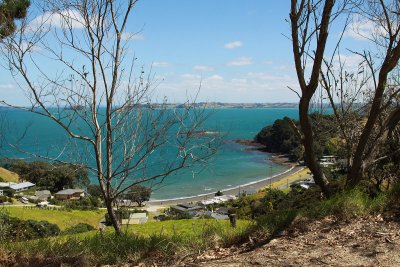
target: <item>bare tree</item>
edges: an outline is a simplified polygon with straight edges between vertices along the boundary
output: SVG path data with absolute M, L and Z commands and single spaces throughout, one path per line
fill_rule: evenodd
M 307 163 L 322 189 L 326 194 L 328 184 L 313 155 L 312 145 L 313 141 L 311 125 L 307 122 L 310 99 L 314 96 L 319 84 L 324 88 L 337 120 L 341 135 L 345 143 L 349 168 L 347 179 L 347 185 L 354 188 L 362 178 L 364 171 L 376 161 L 378 147 L 384 143 L 394 130 L 400 119 L 400 113 L 397 107 L 393 105 L 393 101 L 398 98 L 399 88 L 394 82 L 398 76 L 393 71 L 397 66 L 400 57 L 399 36 L 400 27 L 399 22 L 399 3 L 395 1 L 376 1 L 372 0 L 360 1 L 316 1 L 304 0 L 300 2 L 292 0 L 291 21 L 293 50 L 297 73 L 301 90 L 300 101 L 300 118 Z M 362 16 L 366 22 L 373 24 L 377 30 L 373 36 L 365 36 L 378 47 L 377 51 L 350 51 L 362 59 L 356 70 L 349 70 L 340 54 L 340 44 L 344 33 L 347 28 L 349 21 L 354 15 Z M 343 32 L 330 54 L 326 53 L 328 30 L 334 19 L 343 14 L 346 21 L 343 28 Z M 307 63 L 312 65 L 309 80 L 305 79 L 307 72 Z
M 114 213 L 113 202 L 135 185 L 145 183 L 148 187 L 162 182 L 165 177 L 185 167 L 201 164 L 215 153 L 215 136 L 199 134 L 207 114 L 204 110 L 194 109 L 189 102 L 184 109 L 168 109 L 165 98 L 158 104 L 152 104 L 152 92 L 159 82 L 150 74 L 146 74 L 145 68 L 135 68 L 136 58 L 131 52 L 128 42 L 135 34 L 125 31 L 128 21 L 137 0 L 120 1 L 108 0 L 49 0 L 39 9 L 45 12 L 32 20 L 25 20 L 16 32 L 1 42 L 1 51 L 11 72 L 26 94 L 31 104 L 28 108 L 2 102 L 6 105 L 47 117 L 57 123 L 80 148 L 80 152 L 89 151 L 89 157 L 96 163 L 88 166 L 96 176 L 102 192 L 103 198 L 116 233 L 121 234 L 120 225 Z
M 332 11 L 336 0 L 319 1 L 305 0 L 301 0 L 299 4 L 297 0 L 291 0 L 291 9 L 290 16 L 292 44 L 296 71 L 301 91 L 299 106 L 299 118 L 301 130 L 301 138 L 305 151 L 305 160 L 307 165 L 313 174 L 315 182 L 321 189 L 326 196 L 330 196 L 329 183 L 317 161 L 314 151 L 314 141 L 312 125 L 309 116 L 310 102 L 318 87 L 321 67 L 323 62 L 324 54 L 328 37 L 328 29 L 331 21 Z M 312 66 L 309 79 L 306 78 L 306 68 L 310 61 L 310 57 Z M 315 46 L 311 47 L 311 42 L 315 42 Z M 313 49 L 313 54 L 310 53 L 311 49 Z
M 391 75 L 393 70 L 397 67 L 400 57 L 400 5 L 398 1 L 385 1 L 381 0 L 377 1 L 371 0 L 360 8 L 367 20 L 372 22 L 381 29 L 374 41 L 374 43 L 382 47 L 383 57 L 383 61 L 374 60 L 370 53 L 365 51 L 361 54 L 370 69 L 372 77 L 371 96 L 370 106 L 366 122 L 359 139 L 354 156 L 351 168 L 348 174 L 347 182 L 350 187 L 357 185 L 362 178 L 362 173 L 368 166 L 371 162 L 373 155 L 374 145 L 368 149 L 368 143 L 373 144 L 379 144 L 379 141 L 385 140 L 388 135 L 400 121 L 400 108 L 395 108 L 383 124 L 383 131 L 379 130 L 382 134 L 374 135 L 374 130 L 376 127 L 380 116 L 384 113 L 386 107 L 390 106 L 392 99 L 398 97 L 399 93 L 399 88 L 391 83 Z M 385 94 L 388 99 L 385 102 Z

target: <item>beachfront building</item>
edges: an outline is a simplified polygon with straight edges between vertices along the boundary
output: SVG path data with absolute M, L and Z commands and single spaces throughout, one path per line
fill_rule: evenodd
M 184 203 L 185 204 L 180 204 L 173 206 L 170 207 L 170 212 L 176 214 L 186 214 L 192 216 L 196 216 L 199 211 L 203 210 L 203 207 L 194 204 Z
M 332 156 L 328 155 L 330 156 L 322 156 L 322 158 L 320 160 L 320 164 L 322 167 L 326 167 L 334 165 L 337 163 L 337 156 Z
M 224 195 L 220 196 L 217 196 L 210 199 L 200 201 L 199 204 L 205 206 L 213 204 L 216 204 L 226 202 L 230 200 L 234 200 L 238 198 L 237 197 L 232 195 Z
M 84 196 L 84 190 L 80 189 L 65 189 L 55 193 L 55 198 L 58 200 L 64 201 L 69 200 L 77 200 Z

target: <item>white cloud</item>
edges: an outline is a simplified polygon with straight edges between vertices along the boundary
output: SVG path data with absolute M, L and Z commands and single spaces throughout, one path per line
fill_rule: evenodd
M 154 67 L 168 67 L 172 65 L 170 63 L 161 61 L 162 62 L 155 62 L 151 65 Z
M 289 65 L 279 65 L 281 66 L 276 66 L 272 69 L 279 70 L 289 70 L 293 69 L 293 67 Z
M 0 90 L 14 90 L 16 87 L 12 84 L 0 84 Z
M 224 45 L 224 48 L 229 49 L 233 49 L 238 48 L 243 46 L 242 42 L 240 41 L 235 41 L 228 43 Z
M 138 41 L 142 41 L 144 40 L 144 36 L 142 34 L 127 32 L 125 32 L 121 34 L 121 39 L 126 41 L 129 40 Z
M 224 80 L 223 79 L 223 77 L 219 75 L 213 75 L 209 77 L 208 76 L 207 80 L 220 81 Z
M 58 28 L 65 28 L 80 29 L 84 28 L 85 23 L 84 19 L 80 13 L 76 10 L 70 10 L 66 9 L 68 10 L 64 10 L 57 12 L 46 12 L 42 15 L 38 16 L 29 23 L 28 30 L 33 31 L 37 30 L 40 26 L 44 30 L 51 26 Z
M 268 65 L 274 64 L 273 63 L 273 61 L 267 60 L 265 61 L 264 61 L 261 63 Z
M 182 74 L 181 77 L 182 78 L 186 80 L 193 80 L 198 81 L 202 78 L 201 77 L 200 75 L 190 74 Z
M 373 38 L 375 37 L 373 36 L 387 36 L 387 31 L 380 25 L 359 15 L 354 15 L 351 22 L 344 33 L 344 36 L 347 37 L 357 40 L 369 40 Z
M 238 58 L 237 58 L 227 63 L 229 64 L 226 65 L 231 66 L 240 66 L 249 65 L 253 64 L 253 61 L 251 57 L 240 57 Z
M 209 72 L 214 70 L 214 68 L 210 66 L 201 65 L 197 65 L 192 68 L 196 71 L 205 72 Z
M 187 100 L 185 97 L 191 98 L 198 95 L 197 101 L 204 101 L 237 102 L 293 102 L 298 101 L 297 96 L 288 89 L 287 86 L 296 89 L 298 88 L 298 83 L 295 76 L 285 75 L 276 75 L 266 72 L 251 72 L 240 74 L 231 78 L 221 76 L 216 74 L 203 78 L 199 75 L 189 73 L 173 77 L 168 77 L 158 88 L 157 95 L 166 95 L 171 102 L 183 102 Z

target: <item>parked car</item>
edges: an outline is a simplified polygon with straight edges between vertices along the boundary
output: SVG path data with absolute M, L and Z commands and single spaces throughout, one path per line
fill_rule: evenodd
M 29 200 L 25 197 L 21 197 L 19 200 L 20 202 L 24 204 L 28 204 L 29 202 Z

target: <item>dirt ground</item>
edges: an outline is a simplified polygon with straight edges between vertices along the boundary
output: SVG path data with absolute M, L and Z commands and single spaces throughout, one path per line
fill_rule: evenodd
M 239 248 L 222 249 L 218 248 L 204 253 L 181 264 L 183 266 L 205 266 L 209 267 L 238 266 L 400 266 L 400 223 L 393 217 L 383 219 L 381 215 L 354 220 L 340 220 L 334 217 L 328 217 L 320 221 L 300 220 L 295 221 L 289 229 L 281 233 L 280 236 L 263 245 L 252 249 L 253 240 Z

